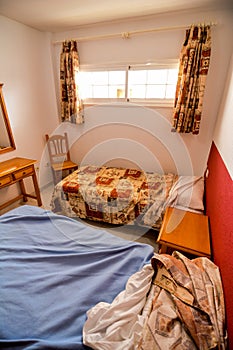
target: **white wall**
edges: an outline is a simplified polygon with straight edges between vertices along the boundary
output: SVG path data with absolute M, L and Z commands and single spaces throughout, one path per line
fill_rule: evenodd
M 0 162 L 15 157 L 24 157 L 38 160 L 39 165 L 45 142 L 44 134 L 53 130 L 58 123 L 57 107 L 56 102 L 50 50 L 50 37 L 49 35 L 30 28 L 19 23 L 0 16 L 0 45 L 1 49 L 0 62 L 0 80 L 3 84 L 3 93 L 16 145 L 16 150 L 12 152 L 6 153 L 0 155 Z M 4 201 L 11 196 L 11 192 L 17 191 L 12 185 L 10 188 L 0 190 L 0 202 Z M 28 181 L 30 187 L 31 182 Z
M 78 38 L 94 35 L 94 36 L 114 33 L 118 33 L 142 29 L 148 29 L 158 27 L 164 27 L 188 25 L 195 23 L 217 21 L 217 26 L 212 27 L 212 50 L 211 61 L 205 95 L 200 134 L 196 136 L 189 134 L 182 135 L 172 134 L 169 126 L 161 132 L 158 127 L 154 142 L 150 137 L 140 138 L 137 125 L 134 124 L 130 109 L 124 111 L 124 119 L 131 122 L 128 128 L 128 138 L 137 141 L 139 137 L 142 145 L 148 147 L 154 154 L 155 158 L 160 159 L 160 166 L 166 171 L 174 171 L 175 167 L 171 152 L 180 138 L 188 150 L 192 164 L 192 172 L 198 175 L 203 174 L 206 167 L 207 159 L 213 136 L 213 132 L 221 99 L 221 92 L 224 88 L 231 51 L 231 46 L 228 41 L 232 34 L 232 17 L 227 12 L 218 10 L 209 12 L 181 13 L 176 13 L 150 17 L 145 19 L 124 21 L 110 24 L 95 25 L 70 32 L 58 33 L 52 36 L 52 41 L 61 41 L 65 39 Z M 124 62 L 130 63 L 139 62 L 146 62 L 161 59 L 178 59 L 185 34 L 185 29 L 170 31 L 164 31 L 134 36 L 129 39 L 118 38 L 80 42 L 78 45 L 81 64 Z M 100 117 L 98 129 L 93 121 L 93 128 L 92 132 L 86 130 L 84 126 L 75 128 L 78 141 L 75 147 L 75 160 L 80 163 L 83 159 L 86 153 L 95 152 L 95 162 L 101 163 L 103 148 L 97 147 L 99 142 L 108 141 L 108 153 L 112 155 L 113 160 L 116 156 L 113 150 L 116 150 L 116 144 L 112 145 L 110 141 L 123 133 L 121 124 L 116 125 L 111 129 L 110 124 L 114 123 L 115 113 L 115 106 L 112 110 L 106 109 L 107 116 L 104 111 L 101 115 L 105 121 L 104 128 Z M 59 68 L 59 60 L 61 45 L 53 45 L 53 57 L 55 77 L 55 85 L 58 86 Z M 172 108 L 158 108 L 154 116 L 158 113 L 170 123 L 172 116 Z M 164 141 L 163 147 L 167 147 L 170 158 L 163 158 L 165 153 L 161 153 L 161 147 L 156 147 L 161 136 Z M 132 146 L 132 152 L 123 153 L 121 159 L 127 157 L 129 163 L 134 157 L 135 150 Z M 93 114 L 86 110 L 86 121 L 91 128 Z M 190 173 L 190 167 L 184 163 L 182 170 L 186 174 Z M 150 123 L 156 123 L 156 118 L 152 115 L 146 127 L 150 127 Z M 147 119 L 141 107 L 141 118 Z M 106 120 L 109 120 L 109 126 L 107 130 Z
M 229 66 L 226 84 L 224 92 L 222 96 L 222 101 L 218 115 L 217 123 L 215 128 L 214 137 L 214 141 L 233 181 L 233 110 L 233 53 L 232 55 L 231 62 Z

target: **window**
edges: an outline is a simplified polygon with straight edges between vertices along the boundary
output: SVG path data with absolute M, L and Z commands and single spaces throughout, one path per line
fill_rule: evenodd
M 111 69 L 81 69 L 77 76 L 78 83 L 80 88 L 80 96 L 85 102 L 96 103 L 94 102 L 113 101 L 118 101 L 116 100 L 141 103 L 145 105 L 148 104 L 155 104 L 168 105 L 172 103 L 174 99 L 178 72 L 178 64 L 174 65 L 157 66 L 156 67 L 144 65 L 129 66 L 125 68 Z
M 144 99 L 173 99 L 175 95 L 176 84 L 178 71 L 175 69 L 168 69 L 164 68 L 162 69 L 157 69 L 129 70 L 128 81 L 128 94 L 129 98 Z
M 97 99 L 101 98 L 107 99 L 111 98 L 112 99 L 125 97 L 125 92 L 126 72 L 121 70 L 117 71 L 79 71 L 78 83 L 80 88 L 80 95 L 82 99 Z

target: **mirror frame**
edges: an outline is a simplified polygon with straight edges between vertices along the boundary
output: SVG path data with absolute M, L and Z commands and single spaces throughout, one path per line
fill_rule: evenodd
M 16 149 L 16 146 L 14 140 L 13 134 L 11 129 L 9 117 L 8 116 L 6 107 L 3 95 L 2 88 L 4 84 L 2 83 L 0 83 L 0 108 L 1 108 L 4 121 L 5 125 L 9 140 L 9 143 L 10 145 L 4 148 L 0 149 L 0 154 L 3 153 L 12 151 Z

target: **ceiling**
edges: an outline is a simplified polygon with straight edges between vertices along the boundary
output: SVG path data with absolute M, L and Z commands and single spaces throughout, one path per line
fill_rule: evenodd
M 41 31 L 54 32 L 58 32 L 72 30 L 80 26 L 112 21 L 121 20 L 134 17 L 144 16 L 158 14 L 166 12 L 199 9 L 206 9 L 228 0 L 149 0 L 0 0 L 0 14 L 4 16 L 22 23 Z

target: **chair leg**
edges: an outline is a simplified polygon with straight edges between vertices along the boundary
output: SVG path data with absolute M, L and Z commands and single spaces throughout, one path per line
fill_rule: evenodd
M 55 184 L 59 183 L 63 178 L 63 171 L 62 170 L 60 171 L 54 171 L 54 174 Z
M 53 183 L 56 184 L 57 183 L 56 180 L 56 172 L 51 168 L 52 169 Z

